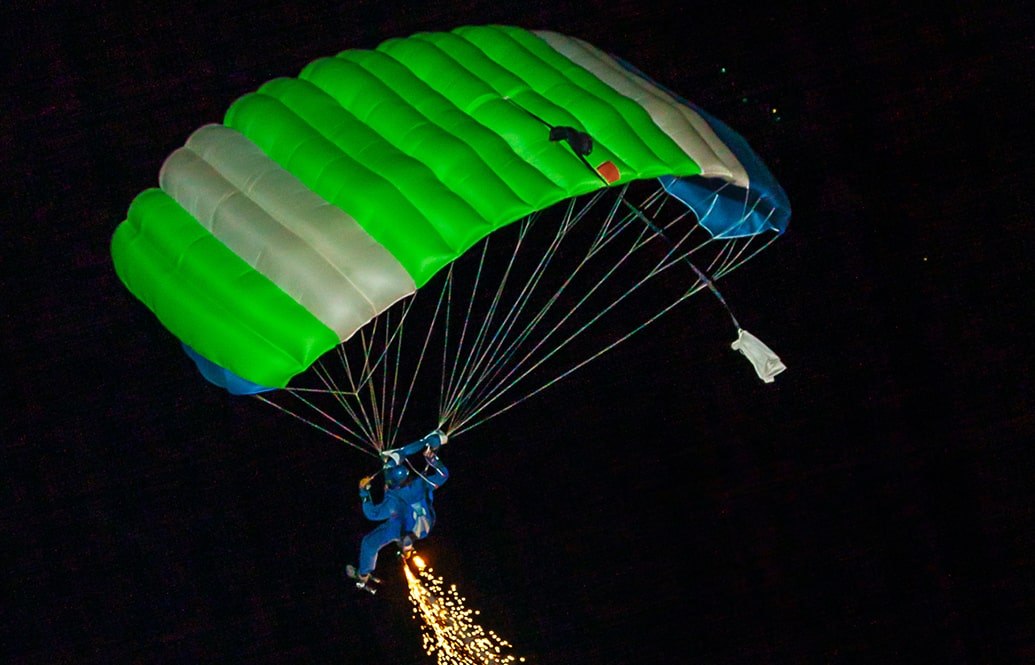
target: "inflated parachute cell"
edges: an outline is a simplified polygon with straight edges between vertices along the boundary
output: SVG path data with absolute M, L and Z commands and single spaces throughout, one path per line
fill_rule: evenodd
M 789 213 L 785 195 L 745 142 L 731 130 L 628 66 L 584 42 L 558 34 L 491 25 L 389 40 L 374 50 L 354 50 L 310 63 L 296 78 L 279 78 L 234 102 L 221 125 L 202 126 L 162 166 L 158 187 L 141 192 L 113 236 L 112 253 L 118 276 L 182 343 L 208 379 L 240 394 L 286 386 L 290 379 L 401 299 L 408 296 L 492 231 L 565 199 L 631 180 L 660 178 L 671 195 L 692 209 L 715 238 L 784 230 Z M 552 141 L 547 125 L 591 136 L 592 153 L 580 156 L 565 141 Z

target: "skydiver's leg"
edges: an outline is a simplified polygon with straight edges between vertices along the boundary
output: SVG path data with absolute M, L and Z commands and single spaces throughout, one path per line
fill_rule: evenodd
M 364 575 L 370 573 L 376 568 L 378 553 L 383 547 L 399 539 L 401 531 L 401 524 L 396 520 L 388 520 L 367 534 L 362 540 L 360 548 L 359 567 L 359 574 Z

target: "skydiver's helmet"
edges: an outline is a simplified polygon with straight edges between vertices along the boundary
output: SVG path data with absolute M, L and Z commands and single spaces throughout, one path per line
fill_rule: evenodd
M 385 483 L 388 488 L 397 488 L 404 484 L 409 476 L 409 470 L 404 466 L 398 465 L 394 465 L 385 469 Z

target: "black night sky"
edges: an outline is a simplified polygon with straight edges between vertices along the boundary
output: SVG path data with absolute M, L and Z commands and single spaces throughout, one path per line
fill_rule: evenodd
M 422 31 L 498 22 L 570 34 L 618 55 L 727 122 L 747 138 L 785 187 L 795 211 L 787 234 L 721 284 L 742 323 L 778 351 L 790 369 L 766 386 L 728 346 L 733 334 L 716 303 L 704 295 L 568 380 L 453 443 L 443 452 L 454 477 L 436 496 L 439 524 L 421 550 L 529 663 L 1016 663 L 1035 662 L 1035 526 L 1030 302 L 1033 62 L 1035 21 L 1021 3 L 800 3 L 792 10 L 725 3 L 576 2 L 159 2 L 139 4 L 13 0 L 0 9 L 5 102 L 0 147 L 3 164 L 2 469 L 3 599 L 0 603 L 0 647 L 8 663 L 427 663 L 398 569 L 386 566 L 384 591 L 374 598 L 348 587 L 341 575 L 366 528 L 355 497 L 355 479 L 371 470 L 369 460 L 252 399 L 230 397 L 202 381 L 175 341 L 114 276 L 108 242 L 136 192 L 155 185 L 161 161 L 199 125 L 219 120 L 232 100 L 319 57 Z

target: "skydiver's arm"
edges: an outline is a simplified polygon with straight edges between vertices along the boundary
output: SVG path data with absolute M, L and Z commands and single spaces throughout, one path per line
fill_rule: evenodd
M 428 449 L 437 450 L 448 438 L 438 430 L 435 431 L 416 441 L 410 443 L 402 447 L 387 451 L 382 452 L 382 458 L 390 458 L 394 460 L 396 464 L 401 464 L 404 459 L 410 456 Z
M 437 488 L 446 482 L 450 476 L 447 468 L 436 455 L 426 456 L 427 463 L 434 472 L 430 474 L 425 474 L 428 481 Z
M 391 511 L 388 493 L 387 492 L 380 503 L 373 502 L 371 494 L 371 487 L 374 476 L 369 476 L 362 479 L 359 484 L 359 493 L 364 514 L 368 519 L 376 521 L 386 519 L 391 516 Z

